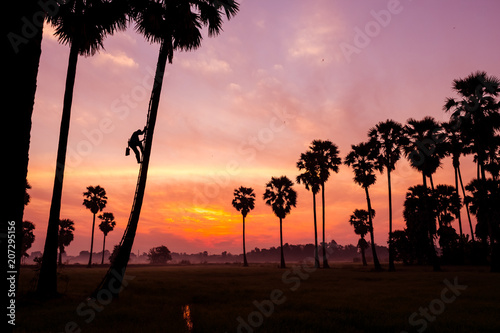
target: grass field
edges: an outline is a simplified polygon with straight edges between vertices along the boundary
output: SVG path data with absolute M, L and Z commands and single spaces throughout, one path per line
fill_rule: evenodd
M 88 268 L 75 266 L 63 268 L 60 275 L 59 287 L 62 297 L 41 303 L 27 296 L 34 273 L 29 267 L 21 271 L 20 296 L 17 306 L 17 332 L 112 332 L 411 332 L 457 332 L 500 332 L 500 275 L 489 273 L 487 267 L 444 267 L 442 272 L 434 273 L 427 267 L 398 267 L 398 272 L 375 272 L 356 264 L 335 264 L 328 271 L 298 264 L 289 264 L 289 269 L 278 269 L 276 265 L 252 265 L 247 268 L 234 265 L 150 266 L 130 266 L 127 271 L 128 283 L 117 300 L 105 305 L 88 303 L 86 298 L 99 282 L 106 271 L 105 267 Z M 101 303 L 108 303 L 104 296 Z

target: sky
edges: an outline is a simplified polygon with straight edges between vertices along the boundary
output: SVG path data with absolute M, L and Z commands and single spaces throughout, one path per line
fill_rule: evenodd
M 352 145 L 366 140 L 368 130 L 381 120 L 392 119 L 403 123 L 410 118 L 420 119 L 428 115 L 442 122 L 450 117 L 441 110 L 446 97 L 454 97 L 452 81 L 478 70 L 500 77 L 500 21 L 496 18 L 500 8 L 499 1 L 360 1 L 240 0 L 240 12 L 223 26 L 224 32 L 210 39 L 205 32 L 201 48 L 191 52 L 177 52 L 166 70 L 154 138 L 146 191 L 133 252 L 142 253 L 155 246 L 165 245 L 173 252 L 242 253 L 242 216 L 231 205 L 234 189 L 240 186 L 253 187 L 256 194 L 256 206 L 246 219 L 246 250 L 279 246 L 279 221 L 262 199 L 266 183 L 274 176 L 285 175 L 294 180 L 299 173 L 295 163 L 314 139 L 329 140 L 338 146 L 343 159 Z M 159 45 L 147 43 L 132 25 L 125 31 L 116 33 L 104 41 L 104 50 L 92 57 L 79 57 L 73 101 L 61 214 L 75 222 L 75 239 L 66 249 L 69 256 L 90 249 L 92 213 L 82 205 L 83 193 L 88 185 L 105 187 L 109 201 L 103 212 L 113 212 L 118 225 L 106 238 L 107 249 L 120 242 L 130 214 L 139 168 L 133 155 L 125 156 L 128 136 L 145 125 Z M 43 251 L 54 176 L 69 46 L 58 44 L 52 27 L 45 25 L 32 126 L 28 175 L 31 199 L 23 218 L 34 223 L 36 239 L 30 251 Z M 347 220 L 355 208 L 366 208 L 365 191 L 352 181 L 353 171 L 342 165 L 338 174 L 332 174 L 326 185 L 326 239 L 341 244 L 357 244 L 357 238 Z M 284 243 L 301 244 L 314 243 L 312 196 L 302 185 L 294 184 L 299 204 L 283 222 Z M 421 176 L 402 159 L 392 176 L 394 229 L 405 228 L 402 213 L 405 194 L 409 187 L 421 183 Z M 386 245 L 388 229 L 387 175 L 377 173 L 377 183 L 369 189 L 373 207 L 377 212 L 374 222 L 376 244 Z M 434 178 L 436 184 L 454 184 L 451 160 L 446 158 Z M 470 156 L 462 162 L 464 182 L 470 181 L 475 173 Z M 94 251 L 101 251 L 103 235 L 96 226 Z

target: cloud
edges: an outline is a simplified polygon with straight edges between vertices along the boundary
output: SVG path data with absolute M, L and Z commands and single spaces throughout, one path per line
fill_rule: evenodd
M 231 67 L 228 62 L 214 58 L 205 59 L 199 58 L 195 59 L 181 59 L 180 64 L 183 68 L 198 72 L 209 74 L 214 74 L 218 73 L 225 74 L 232 72 Z
M 129 57 L 124 53 L 113 54 L 109 53 L 102 52 L 97 55 L 92 59 L 94 59 L 94 63 L 98 65 L 106 65 L 110 63 L 119 66 L 123 67 L 136 68 L 138 67 L 138 65 L 135 61 L 135 60 Z

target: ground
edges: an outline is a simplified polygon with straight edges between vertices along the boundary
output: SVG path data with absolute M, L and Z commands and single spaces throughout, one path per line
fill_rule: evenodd
M 126 285 L 118 299 L 109 303 L 104 293 L 96 303 L 90 303 L 87 297 L 98 284 L 106 271 L 106 267 L 87 268 L 80 266 L 67 266 L 59 273 L 59 290 L 63 295 L 59 298 L 41 303 L 28 295 L 34 274 L 33 268 L 22 269 L 18 302 L 16 312 L 16 332 L 121 332 L 382 332 L 500 332 L 500 297 L 499 274 L 488 273 L 488 267 L 444 267 L 442 272 L 435 273 L 428 267 L 410 267 L 398 266 L 397 272 L 376 272 L 356 264 L 333 264 L 331 269 L 317 269 L 296 263 L 283 270 L 272 264 L 252 264 L 246 268 L 238 265 L 130 266 L 127 270 Z

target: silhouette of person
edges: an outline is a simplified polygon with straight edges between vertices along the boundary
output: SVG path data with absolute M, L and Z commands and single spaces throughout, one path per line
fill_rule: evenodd
M 138 163 L 141 163 L 141 156 L 144 154 L 142 142 L 145 139 L 141 140 L 140 141 L 139 136 L 144 134 L 145 132 L 146 126 L 143 131 L 139 129 L 133 133 L 128 142 L 128 145 L 134 152 Z M 138 149 L 138 147 L 140 149 L 140 153 Z

